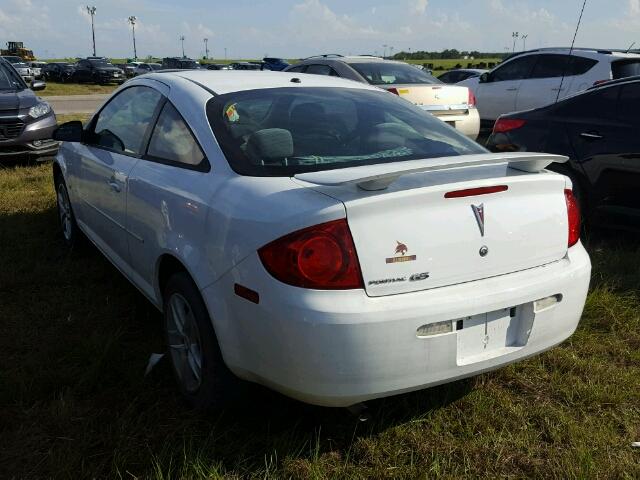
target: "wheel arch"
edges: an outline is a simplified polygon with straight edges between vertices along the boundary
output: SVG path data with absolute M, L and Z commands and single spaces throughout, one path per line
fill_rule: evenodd
M 164 293 L 167 283 L 171 276 L 177 273 L 186 273 L 194 283 L 200 292 L 201 289 L 195 277 L 185 263 L 171 253 L 163 253 L 158 259 L 156 263 L 155 276 L 155 288 L 158 301 L 158 305 L 161 310 L 164 308 Z

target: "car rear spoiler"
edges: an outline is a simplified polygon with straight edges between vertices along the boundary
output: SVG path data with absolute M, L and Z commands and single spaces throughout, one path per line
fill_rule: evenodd
M 313 184 L 325 186 L 339 186 L 351 184 L 355 184 L 360 188 L 367 191 L 384 190 L 401 176 L 405 175 L 458 168 L 506 164 L 510 168 L 531 173 L 536 173 L 542 171 L 551 163 L 564 163 L 569 159 L 563 156 L 539 153 L 517 152 L 504 154 L 494 153 L 443 157 L 387 163 L 314 172 L 296 174 L 293 178 Z

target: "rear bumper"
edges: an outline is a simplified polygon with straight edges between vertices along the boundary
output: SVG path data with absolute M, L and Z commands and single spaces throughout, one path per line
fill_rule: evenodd
M 361 290 L 334 292 L 303 290 L 279 283 L 265 272 L 256 255 L 248 258 L 217 282 L 203 290 L 226 363 L 239 377 L 265 385 L 301 401 L 324 406 L 348 406 L 359 402 L 421 389 L 489 371 L 539 353 L 560 343 L 575 331 L 582 313 L 590 280 L 590 260 L 582 244 L 573 246 L 565 259 L 542 267 L 474 282 L 413 293 L 374 298 L 369 297 Z M 415 333 L 420 326 L 492 312 L 508 310 L 517 306 L 524 329 L 518 343 L 486 355 L 463 357 L 460 344 L 463 330 L 426 338 L 418 338 Z M 258 291 L 261 302 L 257 305 L 233 294 L 235 282 Z M 559 294 L 563 299 L 551 308 L 534 313 L 533 301 Z
M 472 108 L 463 113 L 452 113 L 448 110 L 434 110 L 424 109 L 441 120 L 449 124 L 466 136 L 473 140 L 476 140 L 480 131 L 480 117 L 477 108 Z

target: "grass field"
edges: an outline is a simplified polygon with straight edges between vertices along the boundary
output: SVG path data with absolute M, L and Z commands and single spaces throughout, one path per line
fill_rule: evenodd
M 70 95 L 108 94 L 112 93 L 119 86 L 115 84 L 102 85 L 96 84 L 55 83 L 55 82 L 47 81 L 47 86 L 45 90 L 36 92 L 37 95 L 43 97 L 51 96 Z
M 505 477 L 584 478 L 640 478 L 640 449 L 632 449 L 631 442 L 640 440 L 640 237 L 625 233 L 593 232 L 586 241 L 594 265 L 592 285 L 583 320 L 574 337 L 547 353 L 491 374 L 420 392 L 371 402 L 372 422 L 360 425 L 345 411 L 306 406 L 256 386 L 244 403 L 226 411 L 204 415 L 186 411 L 176 395 L 167 363 L 163 360 L 147 378 L 143 375 L 150 353 L 162 351 L 159 314 L 92 246 L 67 253 L 60 240 L 49 163 L 35 166 L 0 167 L 0 413 L 0 478 L 293 478 L 300 479 L 345 478 Z

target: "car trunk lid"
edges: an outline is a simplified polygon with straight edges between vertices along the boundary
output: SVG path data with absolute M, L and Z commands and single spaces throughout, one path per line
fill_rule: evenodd
M 399 175 L 384 188 L 365 190 L 369 176 L 363 172 L 364 183 L 353 179 L 353 172 L 343 172 L 343 183 L 323 181 L 322 175 L 330 172 L 296 175 L 296 179 L 306 185 L 343 202 L 360 263 L 367 295 L 375 297 L 411 292 L 468 282 L 523 270 L 557 261 L 567 254 L 567 215 L 564 193 L 565 181 L 562 176 L 550 173 L 529 174 L 508 167 L 508 163 L 490 162 L 492 155 L 479 155 L 485 158 L 485 165 L 478 157 L 476 163 L 461 167 L 446 168 L 445 159 L 431 159 L 433 164 L 441 163 L 441 167 Z M 460 160 L 466 157 L 453 157 L 450 161 Z M 334 170 L 334 175 L 341 175 L 340 170 Z
M 394 85 L 389 91 L 396 93 L 401 97 L 434 114 L 439 116 L 448 115 L 458 115 L 466 113 L 469 109 L 469 92 L 467 87 L 461 86 L 453 86 L 441 84 L 436 84 L 432 85 L 428 84 L 420 85 L 409 84 L 405 85 Z

